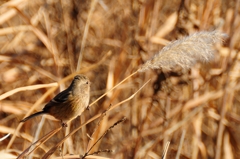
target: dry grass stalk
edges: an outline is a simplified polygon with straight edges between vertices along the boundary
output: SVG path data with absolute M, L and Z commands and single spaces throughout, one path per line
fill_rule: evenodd
M 179 66 L 183 68 L 184 69 L 188 69 L 192 66 L 198 61 L 203 62 L 207 62 L 214 58 L 214 51 L 213 46 L 217 43 L 222 41 L 223 37 L 227 36 L 226 35 L 222 33 L 215 31 L 208 32 L 206 31 L 202 31 L 189 36 L 179 40 L 172 42 L 166 46 L 158 53 L 154 55 L 155 56 L 143 64 L 143 66 L 139 69 L 140 73 L 148 69 L 161 69 L 172 70 L 174 67 Z
M 61 130 L 63 128 L 61 127 L 60 127 L 56 129 L 51 131 L 47 134 L 38 140 L 33 143 L 18 156 L 17 159 L 20 159 L 25 157 L 30 154 L 35 150 L 42 144 L 44 143 L 55 134 Z M 35 146 L 32 150 L 30 149 L 34 146 Z
M 121 119 L 108 128 L 95 142 L 92 146 L 91 144 L 91 146 L 87 152 L 81 157 L 83 159 L 90 155 L 99 154 L 97 153 L 104 152 L 112 152 L 112 150 L 107 150 L 109 149 L 105 150 L 101 150 L 96 152 L 94 152 L 90 154 L 90 152 L 95 145 L 106 135 L 109 131 L 119 124 L 125 121 L 126 119 L 125 117 Z
M 184 140 L 186 132 L 186 131 L 184 128 L 183 130 L 180 141 L 177 153 L 176 158 L 177 159 L 181 158 L 180 157 L 181 152 L 183 145 Z
M 88 150 L 90 152 L 89 148 L 90 150 L 96 141 L 94 140 L 98 140 L 94 138 L 94 135 L 98 132 L 98 128 L 100 127 L 102 122 L 103 122 L 104 117 L 105 117 L 108 110 L 110 109 L 111 105 L 110 105 L 107 110 L 103 111 L 96 126 L 95 127 L 90 137 L 88 138 L 92 139 L 88 142 L 87 148 L 87 152 Z
M 166 159 L 167 153 L 170 143 L 169 140 L 166 144 L 162 157 L 162 159 Z

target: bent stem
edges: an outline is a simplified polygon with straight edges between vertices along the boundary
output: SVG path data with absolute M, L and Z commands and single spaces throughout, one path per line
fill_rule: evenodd
M 44 143 L 55 134 L 63 128 L 61 127 L 58 128 L 54 130 L 53 130 L 44 136 L 43 137 L 32 144 L 20 154 L 17 158 L 17 159 L 21 159 L 25 157 L 25 153 L 27 157 L 29 155 L 33 152 L 33 151 L 37 149 L 40 145 Z M 35 147 L 30 152 L 30 148 L 35 145 L 37 146 Z M 36 145 L 37 143 L 39 145 Z
M 128 76 L 116 85 L 106 92 L 101 96 L 89 105 L 90 108 L 92 105 L 93 105 L 106 95 L 111 91 L 123 83 L 128 79 L 133 76 L 137 73 L 138 73 L 138 70 Z

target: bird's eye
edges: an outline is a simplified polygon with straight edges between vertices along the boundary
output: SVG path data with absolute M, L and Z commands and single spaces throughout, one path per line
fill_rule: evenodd
M 89 84 L 88 80 L 86 83 L 87 84 Z
M 73 79 L 80 80 L 80 77 L 76 76 L 77 77 L 73 77 L 75 78 Z

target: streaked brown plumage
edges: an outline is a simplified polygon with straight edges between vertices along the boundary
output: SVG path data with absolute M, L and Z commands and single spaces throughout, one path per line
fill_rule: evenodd
M 90 93 L 90 82 L 88 78 L 83 75 L 76 75 L 73 80 L 70 86 L 65 90 L 56 95 L 53 99 L 46 104 L 42 111 L 38 112 L 27 117 L 20 121 L 20 122 L 24 122 L 36 116 L 40 115 L 47 114 L 51 115 L 62 122 L 62 126 L 67 126 L 66 122 L 76 117 L 82 113 L 87 107 L 89 103 Z

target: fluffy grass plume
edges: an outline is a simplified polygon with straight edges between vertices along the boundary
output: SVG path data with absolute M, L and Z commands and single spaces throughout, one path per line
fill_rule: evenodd
M 207 62 L 214 58 L 214 44 L 221 42 L 226 35 L 222 33 L 215 31 L 201 31 L 203 32 L 198 32 L 191 35 L 182 39 L 174 41 L 169 44 L 163 48 L 160 52 L 156 54 L 149 60 L 145 62 L 139 70 L 141 72 L 142 72 L 148 69 L 163 69 L 170 70 L 175 67 L 178 66 L 182 67 L 184 69 L 188 69 L 193 66 L 196 62 L 200 61 L 201 62 Z

